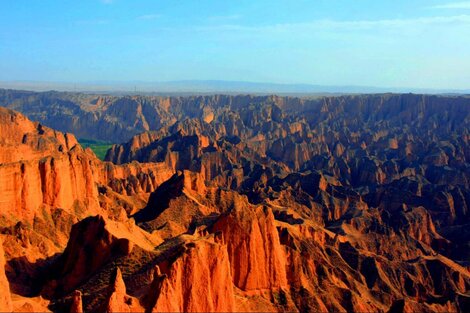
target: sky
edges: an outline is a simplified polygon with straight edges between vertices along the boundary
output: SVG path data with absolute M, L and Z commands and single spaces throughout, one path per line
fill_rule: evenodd
M 217 80 L 348 86 L 361 86 L 457 89 L 470 89 L 470 1 L 428 0 L 163 0 L 0 0 L 0 81 L 44 81 L 67 82 Z

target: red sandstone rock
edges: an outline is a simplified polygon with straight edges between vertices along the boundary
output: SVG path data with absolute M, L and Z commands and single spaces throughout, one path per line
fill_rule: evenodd
M 114 274 L 113 280 L 111 281 L 110 288 L 110 295 L 108 298 L 106 308 L 106 312 L 138 312 L 142 310 L 138 303 L 137 299 L 131 297 L 126 294 L 126 287 L 122 277 L 121 271 L 117 268 Z
M 10 290 L 9 283 L 5 274 L 5 261 L 3 247 L 3 241 L 0 237 L 0 311 L 3 312 L 7 312 L 12 311 L 12 304 Z
M 234 297 L 230 265 L 226 247 L 223 243 L 216 243 L 210 239 L 200 239 L 195 241 L 191 241 L 186 244 L 186 251 L 171 264 L 162 264 L 160 267 L 165 276 L 163 277 L 156 272 L 154 283 L 152 286 L 161 286 L 158 290 L 151 289 L 149 292 L 155 298 L 152 312 L 229 312 L 236 311 L 234 304 Z
M 246 207 L 235 205 L 232 211 L 218 220 L 214 226 L 212 231 L 221 231 L 227 243 L 228 252 L 230 257 L 230 262 L 234 285 L 239 288 L 246 291 L 278 288 L 287 286 L 286 269 L 286 260 L 283 249 L 280 244 L 278 235 L 274 220 L 274 216 L 270 209 L 266 207 Z
M 82 293 L 79 291 L 77 290 L 73 292 L 72 297 L 72 301 L 70 309 L 70 313 L 83 313 L 82 298 Z
M 405 95 L 372 95 L 323 98 L 316 100 L 283 97 L 225 96 L 165 98 L 153 97 L 78 97 L 69 102 L 80 113 L 70 123 L 82 136 L 101 127 L 101 135 L 127 139 L 136 134 L 128 144 L 114 146 L 107 158 L 118 163 L 136 161 L 155 161 L 159 163 L 130 163 L 115 165 L 98 161 L 91 151 L 81 149 L 72 135 L 60 133 L 6 109 L 0 109 L 0 190 L 1 232 L 5 235 L 6 273 L 11 283 L 0 277 L 0 289 L 8 287 L 13 295 L 12 309 L 21 311 L 44 310 L 49 303 L 34 295 L 52 296 L 51 308 L 69 310 L 70 290 L 81 289 L 87 310 L 128 311 L 229 311 L 233 310 L 312 311 L 467 311 L 470 276 L 465 262 L 468 258 L 469 166 L 468 105 L 466 98 Z M 72 310 L 83 311 L 80 293 L 73 293 Z M 108 287 L 109 275 L 117 265 L 125 274 L 125 284 L 119 269 Z M 57 105 L 57 115 L 66 121 L 68 113 Z M 25 109 L 35 114 L 36 107 L 45 108 L 42 103 Z M 0 91 L 0 97 L 16 97 L 7 91 Z M 82 219 L 97 213 L 102 217 Z M 136 135 L 137 131 L 154 131 Z M 26 93 L 33 99 L 38 95 Z

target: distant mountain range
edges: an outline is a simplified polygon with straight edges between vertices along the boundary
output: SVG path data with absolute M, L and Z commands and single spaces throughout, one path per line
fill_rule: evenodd
M 37 91 L 55 90 L 62 91 L 130 93 L 128 92 L 146 93 L 243 93 L 266 94 L 340 94 L 379 93 L 384 93 L 388 92 L 399 93 L 452 94 L 470 94 L 470 90 L 417 88 L 393 88 L 366 86 L 327 86 L 308 84 L 288 84 L 257 82 L 239 81 L 210 80 L 183 80 L 179 81 L 155 82 L 133 81 L 113 81 L 75 82 L 52 82 L 22 81 L 0 82 L 0 88 L 21 89 Z

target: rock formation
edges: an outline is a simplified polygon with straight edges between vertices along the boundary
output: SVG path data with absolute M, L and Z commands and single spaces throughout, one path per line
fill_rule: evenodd
M 269 96 L 196 96 L 180 97 L 87 95 L 51 92 L 41 93 L 0 90 L 0 103 L 10 109 L 0 108 L 0 225 L 6 262 L 0 252 L 0 310 L 72 312 L 201 312 L 253 311 L 296 312 L 465 312 L 470 310 L 469 208 L 470 204 L 470 99 L 464 96 L 395 95 L 391 94 L 304 98 Z M 116 143 L 107 153 L 107 162 L 100 161 L 90 149 L 83 149 L 71 133 L 81 138 L 102 139 Z M 38 123 L 11 109 L 19 109 Z
M 234 303 L 235 302 L 231 275 L 229 257 L 224 243 L 217 243 L 209 239 L 201 239 L 194 241 L 190 241 L 186 243 L 183 255 L 171 264 L 167 261 L 159 265 L 163 272 L 163 276 L 156 271 L 153 286 L 158 285 L 159 289 L 150 289 L 150 296 L 155 299 L 151 304 L 153 312 L 231 312 L 236 310 Z
M 219 231 L 226 240 L 229 254 L 234 285 L 244 291 L 273 289 L 288 286 L 286 275 L 286 258 L 284 254 L 284 250 L 281 246 L 275 223 L 274 216 L 270 209 L 266 207 L 259 207 L 255 208 L 240 206 L 235 206 L 232 211 L 218 220 L 213 227 L 214 232 Z
M 3 312 L 8 312 L 12 311 L 12 303 L 10 291 L 9 283 L 5 274 L 5 261 L 3 247 L 3 243 L 1 239 L 0 240 L 0 311 Z
M 142 312 L 143 308 L 137 303 L 136 299 L 132 298 L 126 294 L 126 287 L 122 277 L 121 270 L 117 267 L 113 279 L 110 284 L 110 294 L 106 304 L 106 312 Z
M 82 293 L 78 290 L 74 292 L 72 296 L 72 302 L 70 308 L 70 313 L 83 313 L 82 297 Z

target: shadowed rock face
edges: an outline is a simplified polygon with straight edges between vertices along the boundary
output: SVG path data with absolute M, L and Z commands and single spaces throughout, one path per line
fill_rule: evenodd
M 134 161 L 145 162 L 162 162 L 175 170 L 198 171 L 207 182 L 248 195 L 251 202 L 261 203 L 267 199 L 290 199 L 308 208 L 307 214 L 329 226 L 351 213 L 357 206 L 377 207 L 395 219 L 399 211 L 422 207 L 430 215 L 434 227 L 441 233 L 448 234 L 453 250 L 442 240 L 425 239 L 438 251 L 462 261 L 468 259 L 469 254 L 458 248 L 465 246 L 470 236 L 456 236 L 459 226 L 469 224 L 470 174 L 469 157 L 470 99 L 463 97 L 451 97 L 404 95 L 375 95 L 371 96 L 349 96 L 311 100 L 275 97 L 229 97 L 171 98 L 175 103 L 181 101 L 185 104 L 174 105 L 173 114 L 187 118 L 156 130 L 137 135 L 125 144 L 113 146 L 108 152 L 107 159 L 118 164 Z M 202 110 L 198 116 L 193 109 L 185 109 L 190 104 L 211 112 L 210 124 L 204 121 Z
M 0 108 L 0 223 L 6 262 L 3 266 L 0 254 L 0 288 L 5 297 L 0 299 L 0 308 L 81 312 L 174 312 L 281 311 L 416 312 L 464 312 L 470 310 L 469 206 L 470 202 L 470 98 L 408 95 L 349 96 L 308 99 L 270 96 L 122 97 L 56 93 L 33 93 L 1 90 L 0 103 L 19 110 L 49 126 L 83 137 L 129 142 L 115 145 L 107 153 L 107 162 L 100 162 L 90 150 L 83 150 L 72 135 L 53 130 L 14 111 Z
M 128 238 L 118 238 L 111 233 L 106 227 L 105 220 L 100 216 L 95 218 L 91 217 L 85 219 L 78 224 L 75 224 L 71 232 L 69 242 L 61 257 L 63 265 L 58 275 L 60 290 L 66 293 L 73 290 L 111 259 L 115 258 L 121 255 L 128 255 L 132 250 L 133 244 Z

